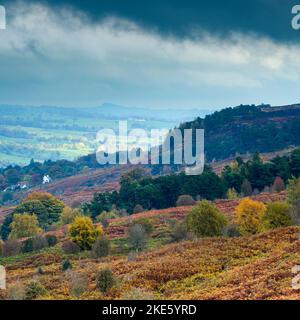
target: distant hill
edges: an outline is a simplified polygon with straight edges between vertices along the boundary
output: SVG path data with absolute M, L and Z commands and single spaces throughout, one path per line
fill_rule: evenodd
M 191 120 L 198 116 L 203 116 L 209 113 L 209 110 L 191 110 L 183 108 L 182 110 L 173 109 L 163 110 L 155 110 L 143 108 L 136 108 L 120 106 L 107 103 L 97 107 L 83 108 L 71 108 L 52 106 L 39 106 L 41 107 L 27 106 L 0 105 L 0 167 L 4 167 L 10 165 L 25 165 L 29 163 L 32 158 L 38 161 L 67 159 L 65 160 L 73 160 L 79 157 L 94 152 L 97 146 L 96 139 L 96 133 L 100 130 L 106 128 L 118 130 L 118 120 L 128 120 L 128 129 L 141 128 L 146 130 L 155 129 L 171 129 L 179 123 L 183 121 Z
M 106 103 L 101 106 L 90 110 L 95 110 L 99 113 L 106 117 L 111 118 L 109 117 L 129 119 L 131 118 L 140 119 L 148 120 L 146 119 L 159 120 L 176 121 L 177 123 L 198 117 L 204 117 L 213 111 L 206 109 L 189 109 L 185 108 L 179 109 L 170 108 L 164 109 L 139 108 L 131 107 L 127 107 Z
M 244 154 L 258 152 L 271 152 L 291 147 L 300 145 L 300 103 L 293 105 L 273 107 L 267 105 L 256 106 L 254 105 L 243 105 L 233 108 L 227 108 L 209 115 L 204 118 L 199 117 L 193 121 L 182 123 L 180 129 L 192 129 L 201 128 L 205 129 L 205 152 L 208 161 L 225 159 L 240 154 Z

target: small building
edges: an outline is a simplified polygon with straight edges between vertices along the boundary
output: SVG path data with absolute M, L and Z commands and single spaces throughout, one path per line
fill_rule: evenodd
M 51 182 L 51 179 L 49 175 L 44 175 L 43 180 L 42 184 L 43 182 L 43 184 L 47 184 Z

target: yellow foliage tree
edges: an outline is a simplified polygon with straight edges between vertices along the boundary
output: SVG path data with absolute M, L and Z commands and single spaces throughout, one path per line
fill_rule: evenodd
M 249 198 L 244 198 L 240 203 L 235 210 L 235 219 L 237 224 L 239 228 L 240 233 L 243 235 L 255 234 L 259 232 L 260 227 L 262 219 L 266 212 L 267 208 L 263 202 L 255 201 Z
M 36 215 L 26 214 L 15 214 L 11 225 L 11 229 L 10 238 L 13 239 L 18 239 L 26 237 L 31 237 L 36 235 L 42 231 L 40 230 L 38 220 Z
M 74 222 L 70 225 L 69 230 L 69 235 L 70 239 L 78 245 L 81 249 L 85 250 L 85 249 L 89 250 L 92 246 L 96 240 L 96 239 L 102 235 L 103 235 L 103 230 L 101 226 L 99 226 L 96 228 L 93 224 L 92 220 L 88 217 L 84 216 L 80 216 L 75 218 Z

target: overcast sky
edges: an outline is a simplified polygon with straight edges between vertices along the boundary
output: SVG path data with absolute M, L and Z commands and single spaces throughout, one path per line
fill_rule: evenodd
M 104 0 L 82 1 L 76 0 L 30 1 L 0 1 L 7 8 L 7 30 L 0 30 L 0 104 L 83 106 L 95 106 L 107 102 L 129 106 L 219 109 L 223 107 L 251 103 L 267 103 L 278 105 L 300 102 L 299 92 L 300 84 L 300 31 L 293 30 L 291 26 L 293 4 L 298 1 L 276 0 L 177 1 L 165 0 Z

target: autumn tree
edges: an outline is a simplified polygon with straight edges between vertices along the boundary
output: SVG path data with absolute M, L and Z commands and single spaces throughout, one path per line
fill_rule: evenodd
M 132 248 L 136 250 L 136 251 L 143 250 L 147 245 L 148 241 L 148 237 L 147 233 L 142 225 L 138 224 L 133 224 L 135 225 L 130 226 L 128 234 L 129 243 L 131 244 Z
M 101 226 L 95 227 L 92 222 L 91 218 L 85 216 L 81 216 L 76 218 L 75 218 L 74 222 L 70 225 L 69 230 L 69 236 L 72 241 L 78 245 L 81 249 L 86 250 L 90 250 L 92 246 L 95 242 L 99 236 L 103 235 L 103 230 Z
M 44 229 L 48 228 L 51 224 L 58 222 L 65 206 L 65 204 L 61 201 L 49 193 L 43 192 L 33 192 L 14 210 L 14 213 L 23 213 L 36 214 L 39 222 L 40 227 Z
M 187 217 L 186 221 L 188 230 L 198 237 L 203 237 L 220 236 L 223 230 L 227 223 L 227 220 L 224 214 L 212 203 L 206 200 L 203 200 L 196 205 L 190 212 Z
M 62 225 L 64 225 L 72 223 L 75 219 L 77 217 L 81 215 L 81 213 L 79 209 L 73 209 L 67 206 L 65 206 L 62 212 L 60 219 Z
M 103 237 L 99 237 L 93 245 L 91 255 L 94 258 L 100 258 L 108 256 L 110 249 L 110 242 L 107 238 Z
M 280 192 L 284 190 L 285 190 L 285 184 L 282 178 L 278 176 L 277 176 L 274 181 L 273 185 L 272 186 L 272 191 L 276 192 Z
M 288 193 L 287 201 L 292 207 L 292 213 L 293 219 L 298 225 L 300 222 L 300 177 L 298 178 L 293 178 L 289 180 L 287 189 Z
M 256 234 L 259 230 L 262 219 L 267 209 L 264 203 L 257 201 L 255 201 L 249 198 L 244 198 L 240 203 L 235 210 L 235 216 L 236 224 L 238 225 L 240 233 L 243 235 Z
M 99 272 L 96 278 L 97 283 L 96 284 L 97 288 L 101 291 L 101 293 L 105 294 L 105 295 L 109 293 L 109 292 L 113 287 L 116 283 L 116 280 L 112 271 L 108 268 L 107 268 L 100 271 Z
M 266 212 L 262 218 L 261 227 L 260 227 L 262 231 L 282 227 L 286 227 L 292 225 L 292 220 L 290 214 L 290 206 L 288 203 L 280 201 L 275 201 L 277 202 L 271 202 L 267 204 L 267 208 Z
M 13 218 L 13 221 L 11 225 L 11 229 L 10 238 L 13 239 L 20 239 L 20 238 L 36 236 L 41 230 L 39 227 L 38 220 L 36 215 L 26 214 L 15 214 Z
M 241 188 L 241 192 L 243 196 L 248 196 L 252 195 L 253 190 L 252 189 L 251 182 L 250 184 L 249 180 L 245 179 L 242 184 Z

